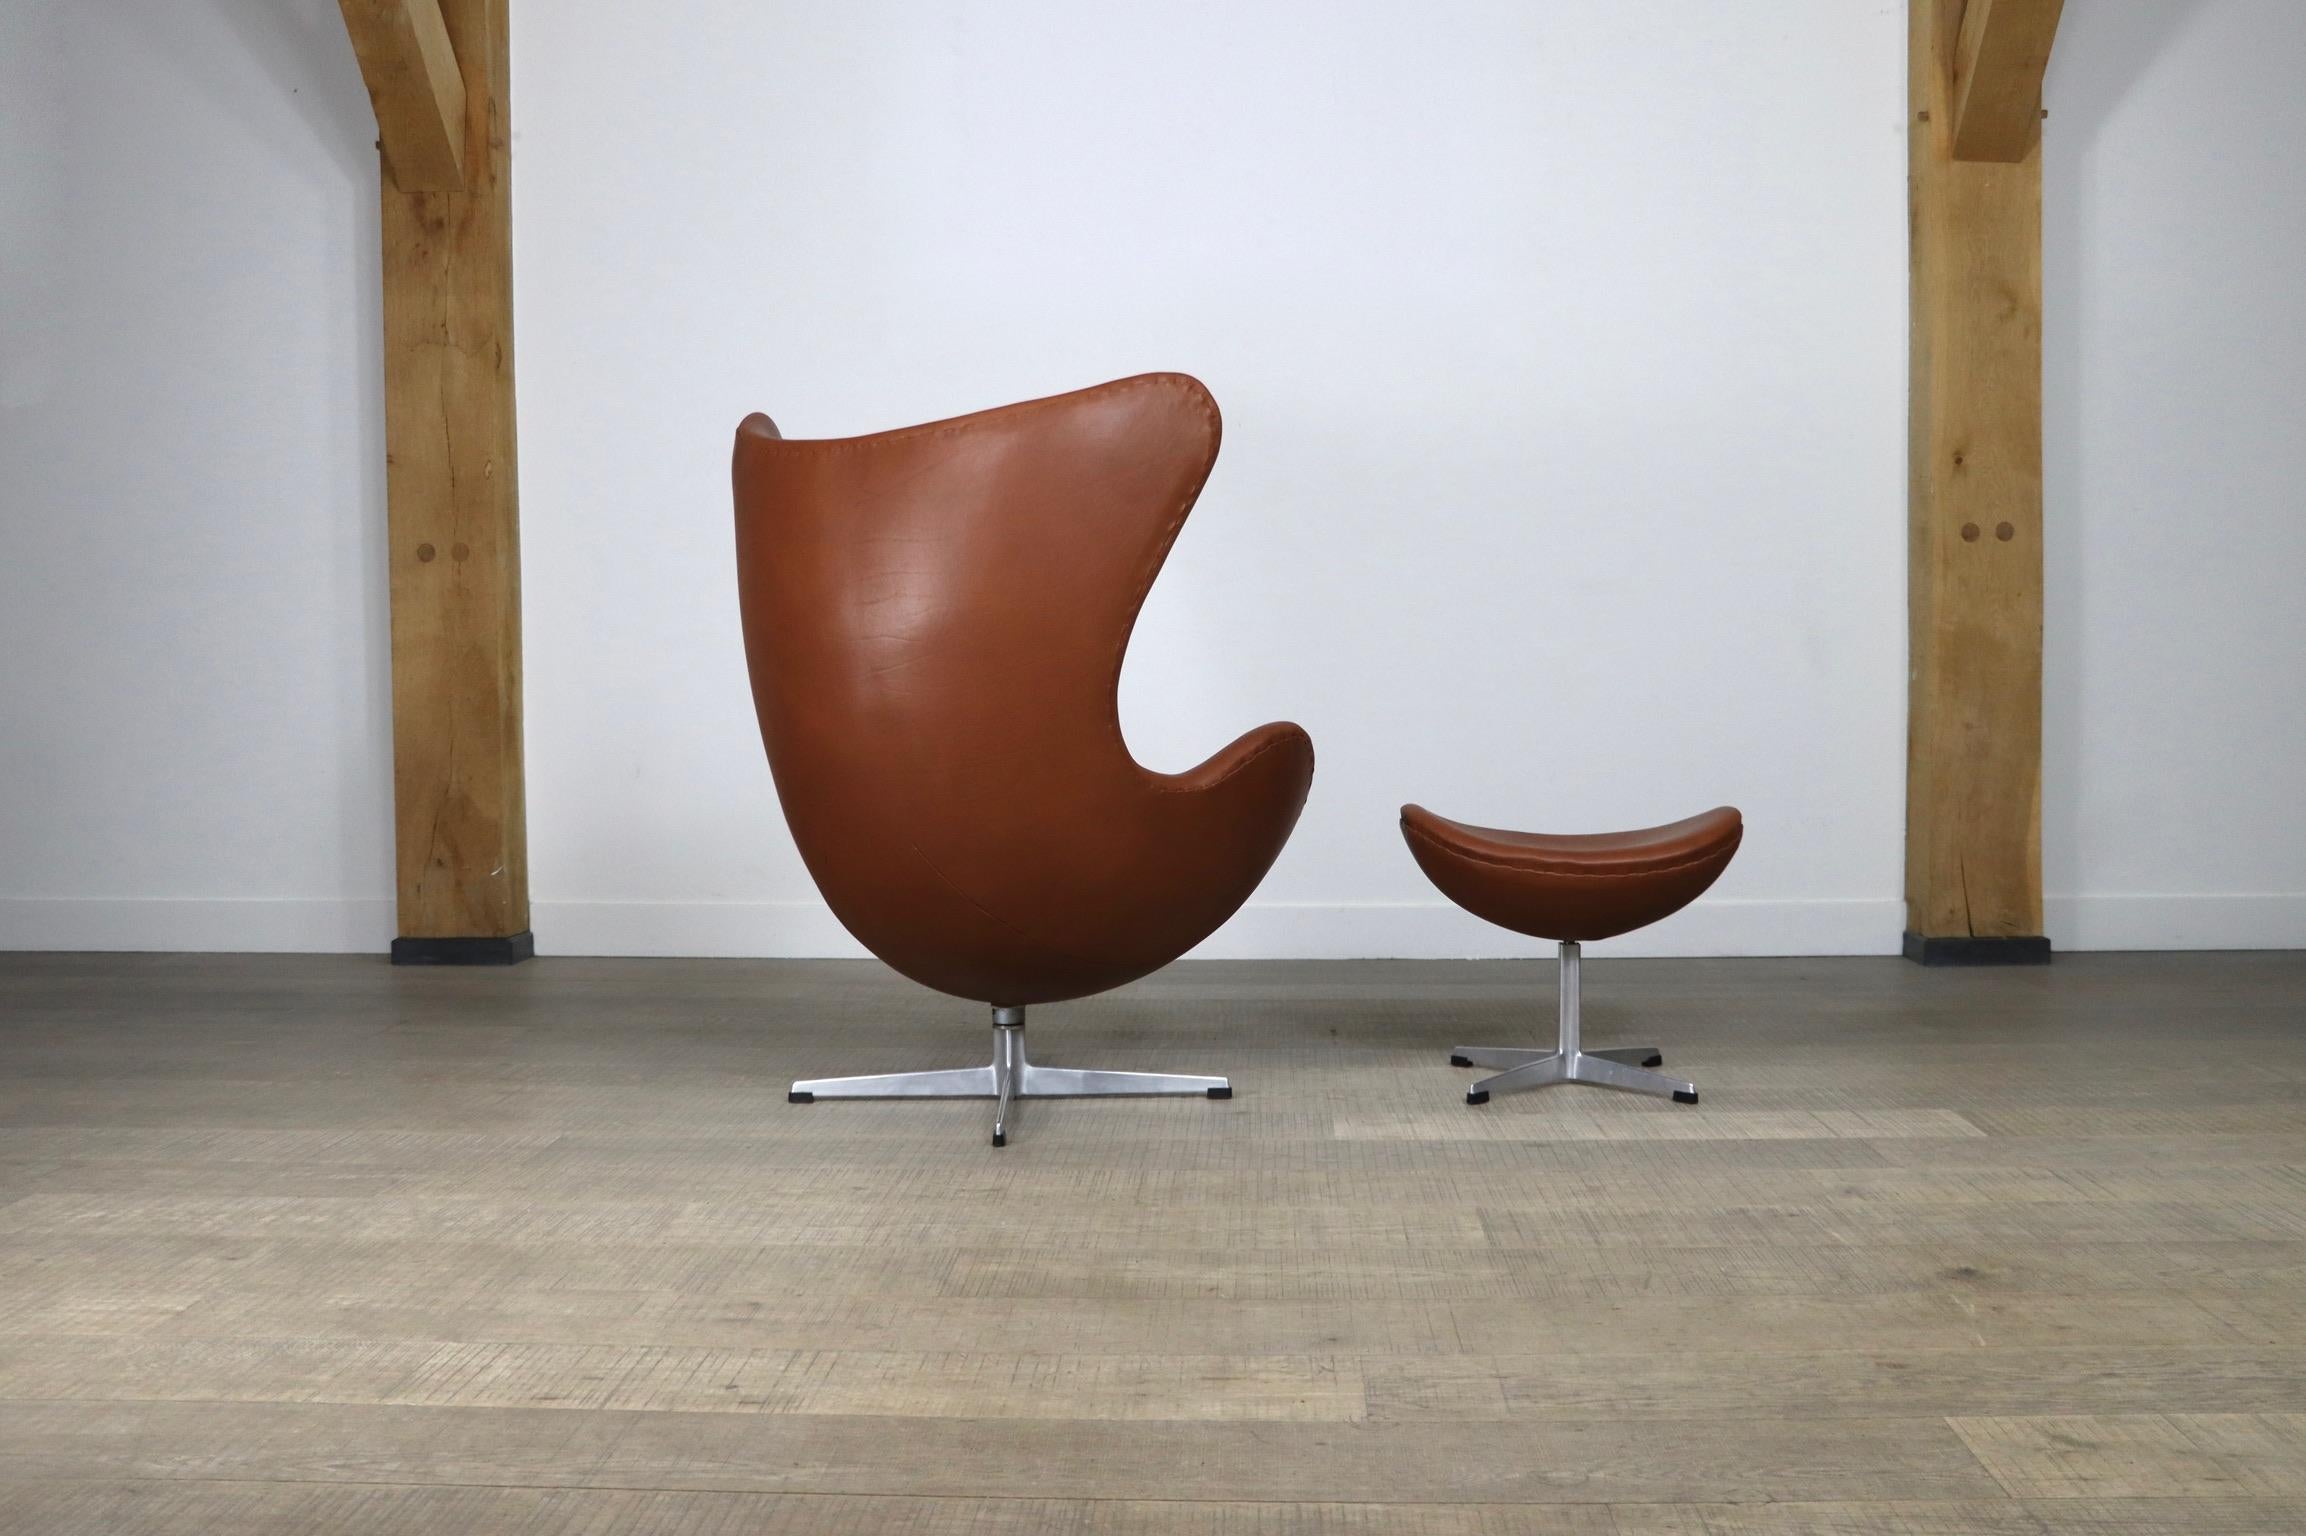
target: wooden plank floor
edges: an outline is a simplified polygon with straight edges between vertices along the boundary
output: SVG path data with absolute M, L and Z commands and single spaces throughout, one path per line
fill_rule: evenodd
M 772 1533 L 1533 1536 L 2291 1536 L 2306 1530 L 2306 955 L 2068 956 L 2047 970 L 1927 972 L 1895 960 L 1588 962 L 1588 1039 L 1657 1045 L 1705 1094 L 1697 1108 L 1574 1088 L 1465 1108 L 1450 1045 L 1528 1041 L 1549 1028 L 1549 964 L 1189 963 L 1117 995 L 1035 1013 L 1036 1060 L 1232 1074 L 1235 1099 L 1027 1103 L 1008 1149 L 990 1149 L 983 1103 L 784 1103 L 792 1077 L 977 1062 L 990 1052 L 983 1017 L 863 963 L 560 960 L 499 972 L 402 970 L 354 957 L 0 956 L 0 1532 L 23 1533 Z

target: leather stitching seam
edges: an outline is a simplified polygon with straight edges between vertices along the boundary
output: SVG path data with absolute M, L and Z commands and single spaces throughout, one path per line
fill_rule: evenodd
M 1447 857 L 1494 868 L 1558 879 L 1605 881 L 1644 880 L 1678 873 L 1701 866 L 1734 853 L 1736 844 L 1732 843 L 1727 850 L 1715 850 L 1684 861 L 1635 871 L 1613 872 L 1567 870 L 1485 855 L 1453 847 L 1404 821 L 1403 826 L 1405 833 Z
M 1244 772 L 1254 763 L 1292 741 L 1303 738 L 1300 731 L 1294 734 L 1282 735 L 1268 741 L 1237 763 L 1218 778 L 1205 785 L 1188 787 L 1172 784 L 1156 784 L 1156 792 L 1168 794 L 1190 794 L 1211 791 Z
M 778 450 L 803 450 L 826 453 L 856 451 L 925 437 L 958 436 L 993 425 L 999 420 L 1076 402 L 1084 395 L 1120 395 L 1147 388 L 1174 385 L 1182 376 L 1174 374 L 1152 374 L 975 413 L 963 418 L 850 437 L 830 438 L 753 438 Z

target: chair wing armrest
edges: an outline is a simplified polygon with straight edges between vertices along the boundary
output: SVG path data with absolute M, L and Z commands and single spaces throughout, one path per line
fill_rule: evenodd
M 1160 788 L 1167 793 L 1192 794 L 1210 792 L 1237 780 L 1273 789 L 1290 790 L 1300 805 L 1310 784 L 1314 763 L 1313 746 L 1305 730 L 1291 722 L 1275 722 L 1249 731 L 1198 766 L 1180 774 L 1156 776 Z

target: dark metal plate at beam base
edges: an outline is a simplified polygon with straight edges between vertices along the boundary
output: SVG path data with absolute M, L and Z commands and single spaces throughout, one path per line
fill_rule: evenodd
M 2052 959 L 2051 942 L 2044 936 L 1979 937 L 1969 936 L 1927 936 L 1908 931 L 1903 937 L 1903 952 L 1906 959 L 1927 966 L 1971 966 L 2049 965 Z
M 532 930 L 505 936 L 458 937 L 397 937 L 391 944 L 392 965 L 476 966 L 507 966 L 533 959 L 535 950 Z

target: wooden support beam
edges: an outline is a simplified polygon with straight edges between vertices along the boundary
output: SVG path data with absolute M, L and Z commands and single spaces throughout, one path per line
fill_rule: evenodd
M 1953 153 L 1958 160 L 2018 163 L 2025 159 L 2038 138 L 2043 81 L 2064 0 L 1967 0 L 1961 15 L 1954 62 Z
M 509 187 L 508 0 L 339 0 L 366 71 L 377 48 L 359 45 L 377 16 L 437 14 L 462 90 L 461 180 L 439 187 L 400 156 L 391 125 L 435 111 L 445 96 L 399 63 L 366 75 L 384 133 L 382 207 L 384 350 L 394 729 L 399 961 L 488 963 L 522 959 L 531 951 L 525 829 Z
M 388 178 L 403 191 L 452 189 L 463 185 L 468 123 L 468 94 L 439 0 L 339 0 L 340 8 L 375 109 Z
M 1962 0 L 1909 0 L 1911 258 L 1909 779 L 1906 853 L 1907 953 L 1923 960 L 2040 960 L 2049 957 L 2043 930 L 2040 841 L 2042 607 L 2041 176 L 2038 133 L 2016 162 L 1972 162 L 1955 157 L 1956 64 L 1962 40 Z M 2001 13 L 2027 0 L 1969 0 Z

